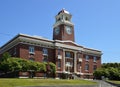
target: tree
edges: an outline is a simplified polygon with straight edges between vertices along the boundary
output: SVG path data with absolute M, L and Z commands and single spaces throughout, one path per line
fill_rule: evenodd
M 105 76 L 103 77 L 108 78 L 110 74 L 109 75 L 108 69 L 102 68 L 98 68 L 100 69 L 95 70 L 93 74 L 96 79 L 103 79 L 100 77 Z
M 94 70 L 94 77 L 99 78 L 97 79 L 101 79 L 101 76 L 105 76 L 107 78 L 111 80 L 120 80 L 120 63 L 103 63 L 102 67 L 101 68 L 96 70 L 95 72 Z
M 36 62 L 35 64 L 37 67 L 37 71 L 44 72 L 46 72 L 46 67 L 44 63 Z
M 11 58 L 11 55 L 7 52 L 5 52 L 2 56 L 2 58 L 0 58 L 0 61 L 3 61 L 9 59 L 7 58 Z
M 55 74 L 56 72 L 56 65 L 54 63 L 50 62 L 49 65 L 50 63 L 51 72 Z
M 119 72 L 118 68 L 109 67 L 108 69 L 109 73 L 110 74 L 109 79 L 114 80 L 120 80 L 120 70 Z
M 21 70 L 22 67 L 21 66 L 16 60 L 15 58 L 9 58 L 7 59 L 2 62 L 1 61 L 0 70 L 6 73 L 7 72 L 12 72 Z
M 50 62 L 48 63 L 42 63 L 33 61 L 27 60 L 21 58 L 17 58 L 13 57 L 9 58 L 5 57 L 8 58 L 2 61 L 1 62 L 0 67 L 0 71 L 5 72 L 3 73 L 11 72 L 22 71 L 26 71 L 24 72 L 28 71 L 32 73 L 33 72 L 40 72 L 44 73 L 47 72 L 48 68 L 45 67 L 48 65 L 49 65 L 49 69 L 51 74 L 55 74 L 56 70 L 56 68 L 55 64 Z

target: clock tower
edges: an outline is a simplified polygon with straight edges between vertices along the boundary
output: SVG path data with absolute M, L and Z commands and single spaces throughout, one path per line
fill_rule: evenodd
M 73 41 L 74 43 L 74 26 L 72 22 L 71 23 L 71 19 L 72 15 L 67 11 L 63 9 L 55 16 L 55 19 L 56 21 L 53 27 L 53 40 L 57 40 L 68 41 Z

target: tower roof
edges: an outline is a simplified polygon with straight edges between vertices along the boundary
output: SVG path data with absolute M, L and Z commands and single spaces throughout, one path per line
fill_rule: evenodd
M 63 8 L 59 13 L 58 11 L 58 15 L 61 13 L 71 14 Z

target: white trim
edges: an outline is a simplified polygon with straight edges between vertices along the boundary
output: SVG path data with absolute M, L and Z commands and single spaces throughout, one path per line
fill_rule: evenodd
M 63 43 L 67 42 L 75 44 L 75 45 L 79 46 L 81 45 L 78 45 L 78 44 L 74 42 L 69 40 L 64 40 L 66 41 L 62 40 L 64 41 L 58 40 L 54 40 L 54 41 Z M 83 46 L 81 46 L 81 47 L 82 47 Z
M 59 43 L 55 43 L 55 46 L 60 47 L 71 49 L 81 51 L 83 51 L 83 48 L 78 47 L 69 45 Z
M 16 39 L 8 44 L 7 44 L 4 46 L 0 48 L 0 54 L 1 54 L 15 46 L 19 44 L 20 42 L 19 43 L 19 38 Z
M 64 49 L 65 48 L 66 49 L 79 51 L 84 53 L 87 54 L 98 56 L 101 56 L 102 55 L 101 51 L 87 48 L 85 48 L 81 46 L 80 46 L 74 42 L 70 41 L 66 41 L 54 40 L 50 40 L 42 38 L 37 36 L 38 37 L 34 36 L 30 36 L 25 34 L 18 34 L 18 35 L 14 37 L 14 38 L 9 41 L 4 45 L 0 48 L 0 54 L 1 54 L 14 46 L 19 43 L 29 44 L 32 45 L 44 47 L 50 48 L 54 49 L 56 47 L 60 47 Z M 74 44 L 77 46 L 68 45 L 63 42 L 69 42 Z
M 74 24 L 72 22 L 63 20 L 62 21 L 58 21 L 53 25 L 53 29 L 54 28 L 62 24 L 71 25 L 69 26 L 74 26 Z
M 54 40 L 50 40 L 41 36 L 33 35 L 33 36 L 25 34 L 23 34 L 21 33 L 17 35 L 22 36 L 26 36 L 32 38 L 40 39 L 49 41 L 53 41 Z

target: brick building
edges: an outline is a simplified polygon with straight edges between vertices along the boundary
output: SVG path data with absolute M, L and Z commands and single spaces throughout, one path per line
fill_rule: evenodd
M 101 58 L 102 52 L 98 50 L 93 49 L 84 47 L 79 45 L 75 43 L 74 36 L 74 25 L 71 20 L 72 15 L 67 11 L 63 9 L 55 16 L 55 23 L 53 27 L 53 40 L 51 40 L 44 38 L 36 36 L 32 36 L 23 34 L 19 34 L 12 39 L 0 48 L 0 54 L 1 56 L 4 52 L 8 52 L 14 57 L 18 57 L 29 60 L 43 62 L 51 62 L 55 63 L 57 68 L 56 75 L 57 78 L 63 78 L 64 76 L 73 77 L 78 76 L 76 77 L 85 78 L 93 78 L 93 71 L 101 66 Z M 26 73 L 22 73 L 21 71 L 20 75 L 24 75 Z

